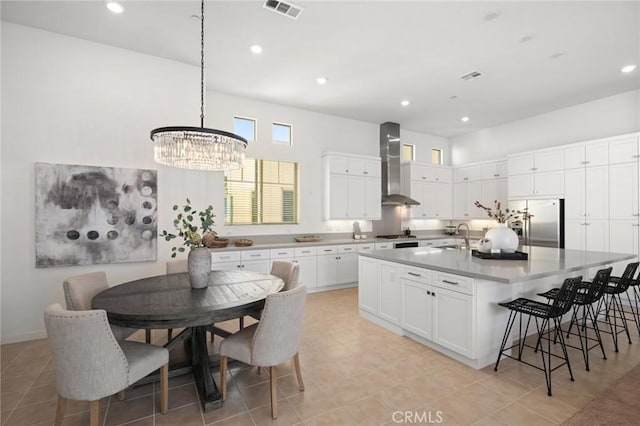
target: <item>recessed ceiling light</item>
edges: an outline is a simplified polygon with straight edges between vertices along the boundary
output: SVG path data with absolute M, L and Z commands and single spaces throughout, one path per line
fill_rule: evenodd
M 467 116 L 461 118 L 462 123 L 463 122 L 467 122 L 469 121 L 469 117 L 465 117 Z
M 259 54 L 262 53 L 263 50 L 261 46 L 256 44 L 257 45 L 252 45 L 250 48 L 251 52 L 255 54 Z
M 563 52 L 556 52 L 549 56 L 550 59 L 557 59 L 565 55 L 567 53 Z
M 624 66 L 621 70 L 621 72 L 625 73 L 629 73 L 635 70 L 637 66 L 635 65 L 626 65 L 628 66 Z
M 124 7 L 119 3 L 117 1 L 111 0 L 107 0 L 106 5 L 109 10 L 113 13 L 118 14 L 122 13 L 124 11 Z
M 527 34 L 524 36 L 520 38 L 520 42 L 523 43 L 529 42 L 535 38 L 536 36 L 535 34 L 531 33 L 532 34 Z
M 317 77 L 316 80 L 317 84 L 322 85 L 326 84 L 328 80 L 326 77 Z
M 407 106 L 411 103 L 410 102 L 409 100 L 402 100 L 401 103 L 401 105 L 406 107 Z

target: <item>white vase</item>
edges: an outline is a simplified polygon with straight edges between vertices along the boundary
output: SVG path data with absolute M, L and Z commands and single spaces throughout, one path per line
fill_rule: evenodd
M 518 248 L 519 242 L 517 234 L 504 223 L 499 223 L 497 226 L 487 231 L 485 238 L 490 240 L 492 249 L 501 249 L 502 252 L 513 253 Z
M 193 289 L 197 289 L 206 288 L 209 283 L 209 274 L 211 270 L 211 254 L 208 248 L 194 248 L 189 251 L 188 256 L 188 272 L 190 284 Z

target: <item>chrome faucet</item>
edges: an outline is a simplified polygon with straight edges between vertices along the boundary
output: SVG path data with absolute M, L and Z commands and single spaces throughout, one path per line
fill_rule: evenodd
M 471 248 L 470 247 L 469 236 L 469 228 L 468 224 L 464 223 L 460 223 L 457 228 L 457 232 L 459 232 L 461 227 L 464 226 L 466 229 L 466 236 L 464 237 L 465 247 L 467 249 Z

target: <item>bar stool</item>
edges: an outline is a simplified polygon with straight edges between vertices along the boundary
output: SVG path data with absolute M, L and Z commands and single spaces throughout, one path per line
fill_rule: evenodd
M 632 280 L 628 287 L 626 294 L 630 305 L 631 313 L 633 317 L 640 336 L 640 275 L 638 279 Z
M 581 350 L 585 364 L 586 371 L 590 371 L 589 364 L 589 350 L 599 346 L 605 360 L 606 354 L 602 342 L 601 335 L 597 323 L 597 319 L 594 311 L 593 304 L 600 301 L 604 293 L 604 289 L 608 284 L 612 268 L 598 270 L 592 282 L 583 281 L 573 301 L 573 313 L 567 333 L 567 338 L 570 337 L 573 325 L 575 324 L 580 342 L 580 348 L 567 344 L 568 347 Z M 548 299 L 549 303 L 558 297 L 559 288 L 555 288 L 543 293 L 537 294 Z M 590 318 L 594 332 L 595 338 L 588 337 L 588 333 L 587 320 Z M 589 347 L 589 340 L 594 341 L 598 343 Z M 581 307 L 582 309 L 582 317 L 577 318 Z
M 610 276 L 609 283 L 604 290 L 604 297 L 600 300 L 596 311 L 598 315 L 604 311 L 604 320 L 609 326 L 610 331 L 602 330 L 603 332 L 611 334 L 613 339 L 615 352 L 618 352 L 618 334 L 624 331 L 627 336 L 629 344 L 632 344 L 629 332 L 625 312 L 622 308 L 622 304 L 620 294 L 625 293 L 631 283 L 640 263 L 638 262 L 633 262 L 628 264 L 621 277 Z M 621 320 L 622 324 L 622 329 L 618 331 L 618 316 Z M 613 314 L 613 322 L 611 319 L 611 311 Z
M 498 304 L 509 309 L 510 313 L 498 358 L 494 370 L 497 371 L 500 360 L 503 355 L 545 372 L 545 378 L 548 392 L 548 396 L 552 396 L 551 387 L 551 373 L 558 368 L 566 364 L 570 374 L 571 381 L 574 381 L 561 326 L 561 317 L 570 310 L 583 277 L 579 276 L 574 278 L 566 278 L 552 304 L 525 298 L 519 298 L 510 302 Z M 542 368 L 522 360 L 522 353 L 525 346 L 534 349 L 541 348 Z M 526 345 L 526 337 L 531 318 L 535 318 L 536 327 L 538 335 L 536 346 Z M 513 325 L 518 314 L 520 314 L 519 327 L 519 341 L 507 348 L 506 347 Z M 551 353 L 551 322 L 553 322 L 553 330 L 559 338 L 562 350 L 563 356 Z M 551 366 L 551 356 L 565 360 L 555 367 Z M 522 314 L 529 315 L 523 337 L 522 330 Z M 504 352 L 518 347 L 518 356 L 514 357 Z M 549 342 L 546 353 L 541 342 L 544 338 Z M 543 321 L 539 324 L 538 319 Z

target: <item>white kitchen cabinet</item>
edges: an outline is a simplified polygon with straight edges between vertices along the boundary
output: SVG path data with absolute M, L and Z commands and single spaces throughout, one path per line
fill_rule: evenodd
M 458 167 L 453 170 L 454 182 L 462 182 L 477 181 L 482 179 L 482 174 L 483 166 L 479 165 L 473 166 Z
M 475 201 L 479 201 L 482 202 L 482 190 L 484 182 L 482 181 L 471 181 L 469 182 L 455 183 L 453 193 L 453 217 L 459 219 L 463 219 L 484 218 L 484 211 L 474 205 Z M 493 207 L 493 201 L 489 206 Z
M 433 310 L 432 306 L 431 287 L 427 285 L 404 278 L 400 278 L 401 288 L 402 305 L 401 316 L 401 327 L 406 330 L 431 341 L 432 338 Z
M 299 282 L 304 285 L 308 289 L 317 288 L 317 258 L 314 254 L 314 256 L 302 257 L 297 257 L 292 261 L 299 264 Z
M 400 323 L 400 276 L 399 267 L 396 263 L 380 262 L 379 267 L 379 275 L 380 279 L 379 286 L 380 297 L 379 310 L 379 315 L 384 319 L 395 324 Z
M 509 198 L 536 198 L 553 197 L 564 198 L 564 170 L 548 172 L 537 172 L 522 174 L 510 175 L 508 179 L 508 188 Z
M 410 217 L 417 219 L 433 219 L 437 218 L 446 219 L 451 218 L 452 214 L 451 183 L 443 183 L 427 182 L 412 180 L 410 182 L 409 191 L 402 190 L 407 195 L 421 203 L 417 206 L 410 206 Z
M 565 219 L 565 248 L 569 249 L 593 251 L 601 251 L 605 252 L 609 251 L 609 220 L 597 220 L 584 219 Z
M 379 290 L 380 275 L 378 268 L 378 262 L 374 259 L 363 257 L 359 258 L 358 283 L 358 300 L 359 308 L 361 309 L 375 314 L 379 312 L 380 297 Z
M 322 156 L 324 180 L 323 197 L 323 216 L 325 220 L 336 219 L 355 219 L 376 220 L 381 218 L 381 197 L 380 160 L 376 158 L 344 155 L 333 153 L 329 153 Z
M 508 176 L 518 175 L 535 172 L 541 173 L 544 172 L 564 170 L 564 151 L 559 149 L 557 150 L 540 151 L 519 155 L 515 155 L 508 158 Z
M 421 164 L 412 162 L 402 164 L 402 174 L 403 178 L 407 178 L 409 180 L 423 181 L 427 182 L 450 183 L 452 180 L 452 173 L 450 168 L 446 166 L 431 165 Z
M 631 134 L 609 139 L 609 164 L 616 164 L 633 162 L 637 162 L 640 157 L 639 144 L 639 138 L 638 134 Z
M 633 219 L 637 220 L 640 216 L 639 201 L 639 166 L 637 162 L 631 163 L 622 163 L 609 166 L 609 219 Z
M 637 257 L 640 253 L 640 224 L 637 219 L 635 220 L 611 220 L 609 224 L 610 228 L 610 232 L 609 251 L 616 253 L 634 253 Z
M 317 248 L 317 287 L 323 287 L 340 284 L 353 283 L 358 281 L 358 259 L 356 245 L 342 245 L 340 246 L 321 246 Z
M 481 179 L 484 180 L 494 179 L 507 178 L 508 174 L 508 170 L 507 161 L 499 161 L 483 164 L 481 167 Z
M 212 269 L 217 270 L 224 270 L 239 269 L 263 273 L 269 273 L 271 268 L 270 254 L 269 250 L 250 250 L 246 251 L 218 252 L 212 253 Z
M 431 292 L 433 313 L 432 336 L 433 341 L 438 344 L 453 351 L 470 358 L 474 355 L 474 348 L 473 327 L 474 313 L 473 296 L 441 288 L 433 287 Z
M 382 250 L 393 249 L 393 243 L 389 242 L 389 243 L 384 242 L 386 243 L 375 243 L 374 246 L 375 250 Z
M 586 167 L 575 169 L 570 169 L 565 171 L 565 218 L 608 219 L 609 215 L 609 187 L 608 183 L 609 175 L 609 166 L 599 166 L 597 167 Z
M 569 169 L 578 168 L 599 166 L 608 165 L 609 144 L 605 140 L 604 142 L 589 143 L 572 146 L 564 149 L 564 166 L 565 170 Z
M 485 180 L 481 182 L 482 186 L 481 191 L 481 199 L 479 200 L 484 206 L 493 208 L 496 201 L 500 202 L 502 206 L 506 207 L 508 198 L 508 178 L 502 178 L 500 179 L 495 179 Z M 480 217 L 486 218 L 484 214 L 480 214 Z
M 464 356 L 471 358 L 475 355 L 475 336 L 474 327 L 475 311 L 473 294 L 475 286 L 473 279 L 449 274 L 441 274 L 444 278 L 433 279 L 433 272 L 426 270 L 413 268 L 413 270 L 405 269 L 400 280 L 400 288 L 402 300 L 401 309 L 401 327 L 408 331 Z

